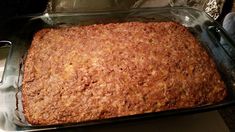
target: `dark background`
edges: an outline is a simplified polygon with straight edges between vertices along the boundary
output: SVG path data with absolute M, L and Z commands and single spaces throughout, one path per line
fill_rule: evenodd
M 6 17 L 22 15 L 31 14 L 40 13 L 44 11 L 46 9 L 47 3 L 48 0 L 0 0 L 0 16 L 2 17 Z

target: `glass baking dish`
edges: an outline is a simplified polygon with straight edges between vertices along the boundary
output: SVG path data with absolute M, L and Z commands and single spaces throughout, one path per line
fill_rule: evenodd
M 119 11 L 111 11 L 64 13 L 46 14 L 18 17 L 6 19 L 0 22 L 0 43 L 4 43 L 4 45 L 8 45 L 10 50 L 7 59 L 2 80 L 0 83 L 0 130 L 28 130 L 32 131 L 37 130 L 44 130 L 83 126 L 99 124 L 121 122 L 119 121 L 142 120 L 158 117 L 200 112 L 216 109 L 230 105 L 235 104 L 235 44 L 221 27 L 220 25 L 215 22 L 203 12 L 195 9 L 184 7 L 164 7 L 160 8 L 150 8 L 134 9 Z M 75 25 L 79 26 L 102 23 L 121 22 L 126 22 L 128 21 L 141 21 L 145 22 L 156 21 L 158 22 L 163 21 L 175 21 L 187 27 L 201 43 L 215 61 L 218 69 L 224 81 L 225 81 L 228 92 L 228 97 L 223 101 L 217 104 L 201 106 L 193 108 L 181 109 L 135 115 L 99 120 L 90 121 L 72 124 L 68 124 L 48 126 L 33 126 L 27 123 L 22 113 L 21 90 L 21 84 L 23 72 L 22 67 L 24 58 L 31 43 L 34 33 L 43 28 L 54 28 L 71 26 Z

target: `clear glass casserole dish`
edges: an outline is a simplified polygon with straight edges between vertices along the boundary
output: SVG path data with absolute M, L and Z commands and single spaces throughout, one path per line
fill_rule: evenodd
M 166 7 L 162 8 L 156 8 L 134 9 L 122 11 L 98 12 L 64 13 L 48 14 L 28 16 L 7 19 L 0 22 L 0 43 L 4 47 L 8 46 L 10 51 L 7 58 L 3 78 L 0 84 L 0 98 L 1 96 L 0 105 L 1 106 L 0 113 L 0 128 L 3 130 L 43 130 L 91 125 L 97 124 L 112 123 L 140 119 L 154 118 L 162 116 L 178 115 L 182 114 L 199 112 L 211 110 L 234 104 L 235 102 L 235 45 L 221 27 L 204 13 L 195 9 L 183 7 Z M 126 22 L 129 21 L 141 21 L 145 22 L 158 21 L 156 22 L 165 21 L 175 21 L 187 27 L 201 43 L 215 61 L 218 69 L 224 81 L 225 81 L 228 92 L 228 97 L 222 102 L 216 104 L 203 106 L 192 108 L 172 110 L 166 111 L 120 117 L 101 120 L 89 121 L 80 123 L 48 126 L 33 126 L 27 123 L 22 113 L 21 86 L 22 77 L 23 73 L 22 68 L 23 60 L 31 43 L 34 33 L 43 28 L 53 28 L 76 25 L 80 26 L 101 23 L 122 22 Z

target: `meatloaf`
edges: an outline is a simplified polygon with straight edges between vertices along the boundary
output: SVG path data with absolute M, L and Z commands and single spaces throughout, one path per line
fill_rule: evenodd
M 215 64 L 204 49 L 193 35 L 189 32 L 187 28 L 175 22 L 127 22 L 123 23 L 96 24 L 94 25 L 43 29 L 37 32 L 34 36 L 24 64 L 24 69 L 22 90 L 22 94 L 24 114 L 28 122 L 33 125 L 50 125 L 79 122 L 146 113 L 177 109 L 194 107 L 216 103 L 223 100 L 226 96 L 226 90 L 225 85 L 218 72 Z

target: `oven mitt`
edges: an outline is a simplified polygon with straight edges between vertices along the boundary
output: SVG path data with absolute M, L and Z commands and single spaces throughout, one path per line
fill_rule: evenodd
M 227 32 L 233 40 L 235 43 L 235 12 L 230 12 L 232 13 L 227 14 L 224 19 L 223 23 L 223 27 Z

